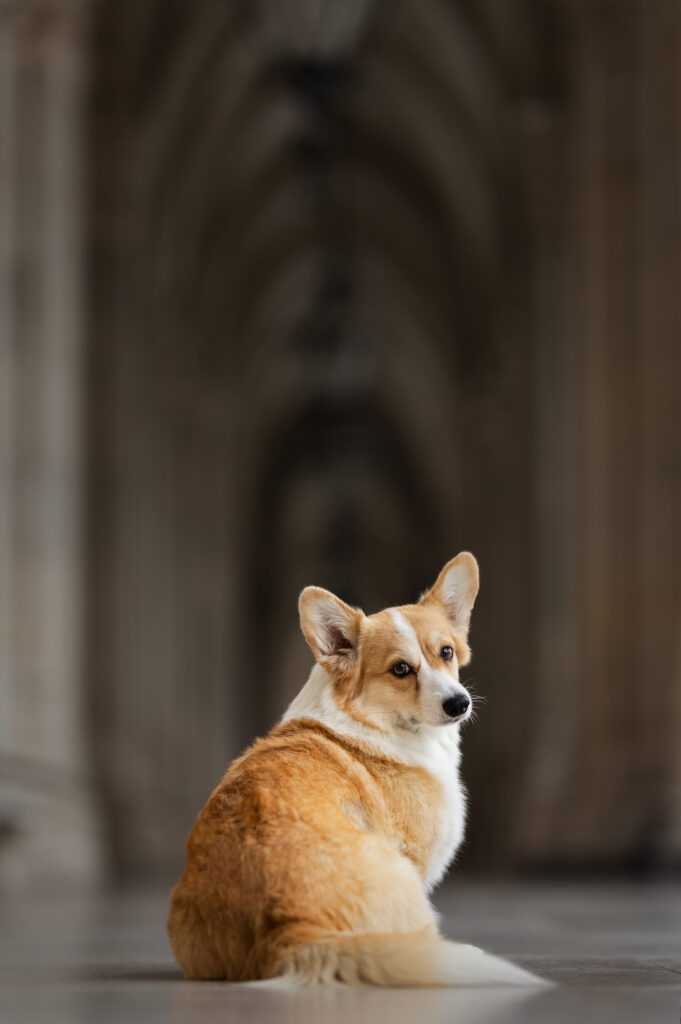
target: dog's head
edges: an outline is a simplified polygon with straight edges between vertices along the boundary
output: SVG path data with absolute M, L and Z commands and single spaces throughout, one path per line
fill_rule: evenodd
M 299 603 L 302 630 L 317 661 L 334 680 L 334 696 L 340 707 L 354 714 L 384 725 L 416 729 L 424 725 L 433 726 L 446 725 L 466 719 L 470 715 L 471 700 L 458 675 L 459 666 L 466 665 L 471 657 L 467 637 L 471 612 L 478 590 L 478 569 L 476 559 L 465 551 L 445 565 L 433 587 L 415 604 L 392 608 L 367 616 L 361 610 L 350 607 L 330 592 L 316 587 L 303 589 Z

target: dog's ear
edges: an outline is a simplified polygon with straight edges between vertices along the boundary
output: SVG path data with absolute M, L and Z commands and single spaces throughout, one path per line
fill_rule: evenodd
M 420 603 L 435 603 L 443 607 L 455 630 L 463 642 L 463 649 L 459 658 L 459 664 L 471 657 L 466 642 L 471 613 L 479 587 L 479 574 L 477 561 L 470 552 L 462 552 L 444 566 L 432 588 L 421 597 Z
M 310 586 L 303 590 L 299 599 L 299 607 L 301 627 L 305 637 L 318 663 L 336 677 L 346 676 L 354 667 L 357 661 L 360 630 L 364 615 L 360 610 L 350 607 L 330 592 L 320 588 Z

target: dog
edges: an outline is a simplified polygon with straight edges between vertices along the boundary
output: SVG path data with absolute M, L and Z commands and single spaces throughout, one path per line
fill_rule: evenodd
M 478 588 L 478 565 L 473 555 L 464 551 L 445 565 L 432 588 L 415 603 L 367 615 L 322 588 L 306 587 L 299 598 L 301 628 L 316 661 L 308 680 L 277 726 L 234 761 L 198 816 L 188 840 L 185 872 L 172 893 L 168 929 L 174 956 L 186 978 L 297 984 L 411 986 L 534 985 L 543 982 L 523 969 L 475 947 L 443 939 L 428 894 L 441 879 L 463 839 L 467 798 L 459 776 L 461 723 L 471 716 L 471 697 L 459 680 L 459 668 L 469 662 L 468 627 Z

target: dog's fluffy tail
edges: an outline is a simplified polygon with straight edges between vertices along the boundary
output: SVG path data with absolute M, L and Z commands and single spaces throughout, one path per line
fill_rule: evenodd
M 520 967 L 473 946 L 444 940 L 430 929 L 407 934 L 333 935 L 289 950 L 279 965 L 278 977 L 269 984 L 371 985 L 411 987 L 424 986 L 484 986 L 503 985 L 540 986 L 548 983 Z

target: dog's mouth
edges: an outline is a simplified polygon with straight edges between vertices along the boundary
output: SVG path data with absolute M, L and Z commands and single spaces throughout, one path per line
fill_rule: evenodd
M 443 719 L 441 724 L 446 727 L 457 724 L 461 724 L 468 720 L 470 716 L 469 712 L 466 712 L 457 717 L 447 717 Z
M 465 723 L 471 716 L 471 709 L 469 705 L 467 710 L 456 716 L 447 715 L 443 715 L 438 721 L 429 723 L 427 718 L 424 720 L 419 719 L 416 715 L 398 715 L 397 720 L 398 726 L 410 732 L 417 732 L 424 726 L 430 724 L 430 726 L 445 727 Z

